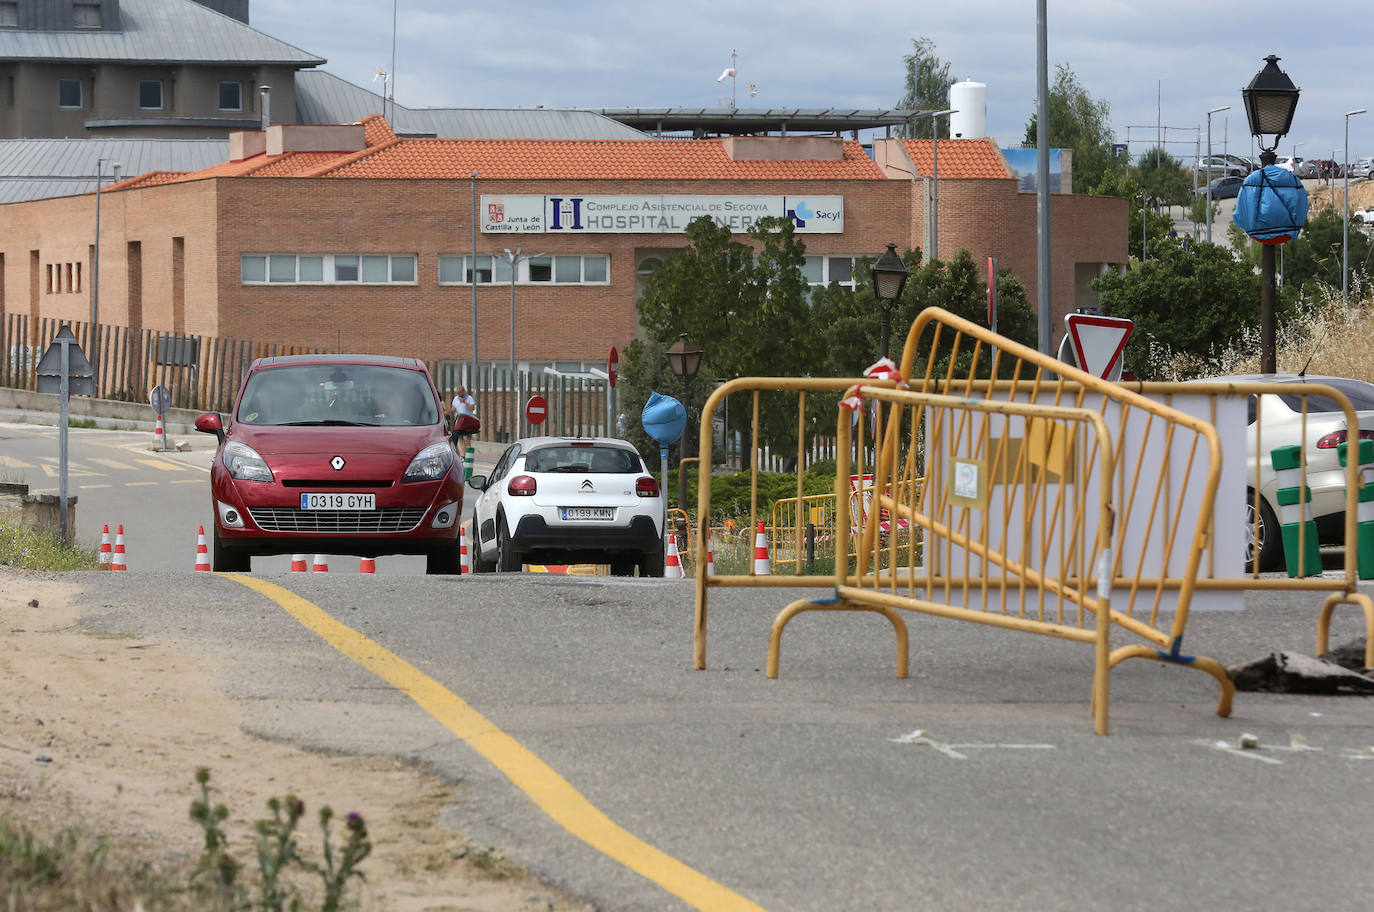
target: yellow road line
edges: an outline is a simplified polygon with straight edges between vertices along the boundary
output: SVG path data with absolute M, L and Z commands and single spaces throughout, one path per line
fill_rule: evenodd
M 173 471 L 178 472 L 186 470 L 182 466 L 165 460 L 153 459 L 137 459 L 135 461 L 143 465 L 165 471 Z
M 88 461 L 110 468 L 118 470 L 129 470 L 134 468 L 126 463 L 103 457 L 88 457 Z
M 13 457 L 0 457 L 0 465 L 10 468 L 33 468 L 34 465 L 23 461 Z
M 154 486 L 158 484 L 158 482 L 144 481 L 138 482 L 126 482 L 124 486 Z
M 204 481 L 200 479 L 176 479 L 168 483 L 173 484 L 204 484 Z
M 274 601 L 306 627 L 350 659 L 397 688 L 496 767 L 568 832 L 698 909 L 732 912 L 762 908 L 621 828 L 581 794 L 544 761 L 430 677 L 375 642 L 343 624 L 303 597 L 265 580 L 231 573 L 226 576 Z
M 112 484 L 88 484 L 84 485 L 80 485 L 79 488 L 83 490 L 92 489 L 112 488 Z

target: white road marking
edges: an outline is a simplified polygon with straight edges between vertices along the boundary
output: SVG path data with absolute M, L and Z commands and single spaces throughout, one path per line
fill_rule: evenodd
M 927 746 L 953 759 L 969 759 L 959 751 L 975 749 L 1051 750 L 1056 748 L 1054 744 L 1034 743 L 946 743 L 935 740 L 925 735 L 924 730 L 918 729 L 907 734 L 889 740 L 894 743 Z
M 125 483 L 125 486 L 154 486 L 158 484 L 158 482 L 129 482 Z
M 1245 749 L 1226 741 L 1217 741 L 1205 739 L 1194 740 L 1193 743 L 1229 754 L 1246 758 L 1273 765 L 1284 765 L 1282 761 L 1276 758 L 1268 757 L 1259 752 L 1265 748 Z

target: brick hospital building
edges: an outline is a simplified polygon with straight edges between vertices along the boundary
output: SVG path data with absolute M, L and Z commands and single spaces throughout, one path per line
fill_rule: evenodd
M 694 215 L 711 214 L 738 228 L 763 215 L 791 215 L 807 248 L 806 275 L 810 282 L 853 284 L 856 264 L 894 242 L 900 247 L 928 247 L 933 156 L 930 141 L 875 139 L 871 153 L 855 141 L 829 136 L 740 136 L 703 139 L 449 139 L 397 137 L 381 116 L 335 126 L 285 124 L 230 135 L 230 160 L 198 171 L 135 174 L 100 193 L 99 322 L 197 335 L 465 361 L 473 354 L 473 271 L 475 267 L 478 354 L 481 361 L 504 361 L 510 354 L 513 269 L 516 360 L 534 366 L 600 364 L 612 344 L 622 348 L 636 335 L 636 302 L 646 276 L 686 243 L 682 230 Z M 0 304 L 6 314 L 88 321 L 94 284 L 96 196 L 90 193 L 0 205 Z M 963 247 L 980 259 L 995 255 L 1035 296 L 1035 194 L 1018 192 L 1017 180 L 991 139 L 941 140 L 939 152 L 939 255 L 948 259 Z M 1059 193 L 1052 202 L 1054 324 L 1076 307 L 1093 303 L 1090 279 L 1126 261 L 1127 201 Z

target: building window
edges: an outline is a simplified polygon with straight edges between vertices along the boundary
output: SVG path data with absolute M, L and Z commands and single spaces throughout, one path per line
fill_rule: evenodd
M 416 255 L 344 255 L 248 254 L 241 257 L 241 283 L 249 284 L 415 284 Z
M 64 78 L 59 80 L 59 107 L 65 109 L 81 109 L 83 105 L 83 85 L 81 79 Z
M 234 81 L 226 81 L 218 83 L 218 110 L 223 111 L 242 111 L 242 83 Z
M 161 110 L 163 106 L 163 83 L 159 80 L 141 80 L 139 84 L 139 108 L 145 110 Z
M 810 286 L 826 286 L 832 283 L 837 283 L 844 287 L 852 289 L 856 288 L 855 271 L 861 259 L 851 256 L 818 256 L 806 255 L 802 269 L 803 277 Z
M 72 7 L 73 15 L 73 27 L 79 29 L 99 29 L 101 25 L 101 11 L 99 3 L 83 2 L 75 2 Z
M 518 262 L 514 279 L 517 284 L 541 283 L 556 284 L 609 284 L 609 257 L 605 255 L 559 255 L 522 259 Z M 472 256 L 440 255 L 439 260 L 439 285 L 472 284 Z M 479 255 L 476 259 L 476 282 L 480 284 L 491 283 L 503 284 L 512 282 L 511 262 L 503 256 Z
M 18 28 L 18 4 L 17 0 L 4 0 L 4 2 L 0 2 L 0 27 L 7 28 Z

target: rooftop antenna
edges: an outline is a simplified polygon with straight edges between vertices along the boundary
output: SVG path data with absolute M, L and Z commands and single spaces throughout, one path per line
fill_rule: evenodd
M 387 93 L 390 75 L 386 69 L 379 67 L 375 73 L 372 81 L 375 83 L 380 80 L 382 82 L 383 88 L 381 95 L 383 103 L 382 107 L 383 109 L 381 113 L 386 117 L 387 111 Z
M 727 77 L 731 79 L 732 91 L 730 105 L 731 110 L 736 109 L 736 94 L 735 96 L 737 68 L 736 67 L 737 57 L 736 50 L 732 49 L 731 57 L 732 61 L 731 66 L 725 69 L 717 79 L 717 83 L 723 82 Z
M 384 103 L 384 113 L 389 124 L 394 117 L 394 80 L 393 76 L 396 66 L 396 44 L 398 0 L 393 0 L 392 57 L 388 83 L 384 87 L 384 102 L 386 97 L 386 88 L 390 86 L 390 100 L 391 110 L 390 115 L 386 115 L 386 108 Z

